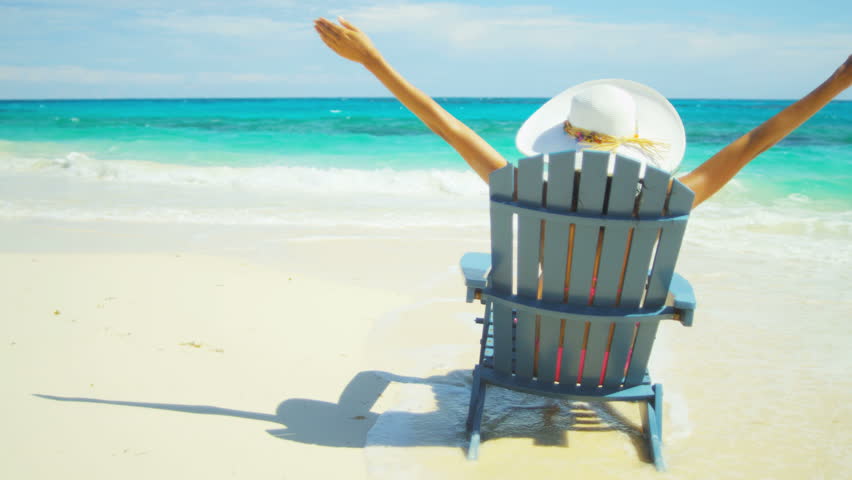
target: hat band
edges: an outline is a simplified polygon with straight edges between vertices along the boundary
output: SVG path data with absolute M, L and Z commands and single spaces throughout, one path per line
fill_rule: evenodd
M 564 131 L 575 139 L 578 143 L 592 146 L 594 150 L 613 151 L 622 145 L 627 145 L 635 147 L 652 159 L 658 162 L 662 159 L 663 155 L 670 149 L 668 143 L 653 140 L 641 137 L 637 134 L 633 136 L 624 136 L 618 137 L 578 127 L 572 125 L 570 121 L 566 120 L 563 125 Z

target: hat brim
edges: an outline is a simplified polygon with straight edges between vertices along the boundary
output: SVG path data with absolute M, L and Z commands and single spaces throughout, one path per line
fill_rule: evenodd
M 627 146 L 620 146 L 615 152 L 645 162 L 649 162 L 664 170 L 673 171 L 679 166 L 684 155 L 686 142 L 684 127 L 679 115 L 671 103 L 657 91 L 640 83 L 621 79 L 604 79 L 586 82 L 572 87 L 555 96 L 543 105 L 524 122 L 516 136 L 516 146 L 520 152 L 527 156 L 577 149 L 577 141 L 563 131 L 563 123 L 570 113 L 572 97 L 580 91 L 594 85 L 610 85 L 623 89 L 633 97 L 636 105 L 636 117 L 639 136 L 668 144 L 668 148 L 659 159 L 654 160 L 647 157 L 641 150 Z

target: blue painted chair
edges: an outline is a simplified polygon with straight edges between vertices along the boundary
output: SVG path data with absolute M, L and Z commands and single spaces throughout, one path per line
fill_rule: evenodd
M 694 193 L 668 173 L 649 166 L 644 169 L 634 160 L 615 155 L 610 170 L 608 152 L 552 153 L 546 163 L 541 155 L 520 160 L 517 169 L 510 164 L 490 175 L 491 254 L 467 253 L 461 262 L 467 288 L 467 302 L 477 300 L 485 305 L 480 356 L 473 373 L 473 383 L 467 426 L 470 438 L 468 458 L 477 459 L 480 440 L 480 427 L 488 384 L 541 395 L 583 401 L 642 401 L 643 426 L 656 469 L 665 470 L 661 449 L 663 385 L 653 384 L 646 369 L 660 320 L 674 319 L 690 327 L 696 302 L 690 284 L 674 271 Z

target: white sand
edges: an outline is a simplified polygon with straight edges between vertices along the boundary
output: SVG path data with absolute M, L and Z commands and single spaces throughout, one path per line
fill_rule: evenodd
M 466 413 L 470 369 L 476 356 L 478 306 L 465 304 L 457 260 L 463 251 L 487 249 L 486 231 L 433 230 L 333 231 L 274 228 L 245 229 L 132 224 L 0 221 L 0 394 L 4 400 L 0 421 L 0 478 L 252 478 L 501 478 L 569 473 L 594 478 L 842 478 L 852 471 L 848 369 L 852 300 L 841 293 L 851 285 L 848 264 L 810 263 L 805 259 L 773 262 L 688 241 L 679 268 L 695 285 L 700 304 L 694 329 L 668 324 L 659 337 L 652 374 L 666 385 L 665 454 L 671 473 L 659 476 L 636 440 L 637 410 L 633 404 L 604 409 L 490 392 L 485 441 L 475 464 L 464 460 L 463 418 Z M 578 419 L 589 419 L 600 431 L 583 431 Z

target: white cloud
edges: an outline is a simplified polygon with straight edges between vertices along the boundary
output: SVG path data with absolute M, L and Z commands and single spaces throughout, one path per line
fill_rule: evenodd
M 142 85 L 170 84 L 182 81 L 185 76 L 180 74 L 146 73 L 93 69 L 77 66 L 28 67 L 8 66 L 0 66 L 0 81 L 11 81 L 41 83 L 64 83 L 89 85 L 123 83 Z
M 730 32 L 698 25 L 655 23 L 604 22 L 556 13 L 552 8 L 543 6 L 505 7 L 483 7 L 453 3 L 401 4 L 370 6 L 345 12 L 348 18 L 369 33 L 404 35 L 406 40 L 412 42 L 430 41 L 435 49 L 462 56 L 474 54 L 522 54 L 535 58 L 547 58 L 556 55 L 564 59 L 579 58 L 586 62 L 598 56 L 600 60 L 639 62 L 649 56 L 662 56 L 675 60 L 699 61 L 704 58 L 741 57 L 754 53 L 772 52 L 774 56 L 808 50 L 815 54 L 840 58 L 852 42 L 852 34 L 824 34 L 807 31 L 765 32 Z
M 233 0 L 112 0 L 108 1 L 102 0 L 28 0 L 27 5 L 33 7 L 61 7 L 109 9 L 117 10 L 128 9 L 145 9 L 160 8 L 172 10 L 178 9 L 185 10 L 203 10 L 220 9 L 237 5 Z M 298 5 L 298 0 L 242 0 L 238 3 L 239 8 L 285 7 Z
M 220 36 L 252 37 L 266 35 L 278 35 L 296 31 L 300 32 L 307 31 L 311 25 L 304 23 L 299 23 L 279 21 L 263 17 L 226 16 L 216 15 L 199 15 L 171 14 L 166 16 L 150 16 L 139 19 L 138 23 L 144 26 L 159 28 L 183 34 L 208 34 Z
M 263 85 L 279 85 L 283 84 L 294 85 L 328 83 L 330 77 L 321 73 L 292 73 L 280 74 L 258 73 L 202 72 L 198 72 L 187 77 L 192 81 L 199 84 L 213 85 L 243 85 L 248 84 Z
M 275 84 L 309 84 L 324 83 L 328 81 L 328 77 L 320 72 L 276 74 L 243 72 L 239 73 L 223 72 L 162 73 L 144 72 L 132 72 L 113 70 L 93 69 L 77 66 L 31 67 L 5 66 L 0 65 L 0 81 L 52 84 L 101 85 L 176 85 L 189 83 L 206 85 Z

